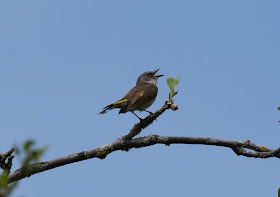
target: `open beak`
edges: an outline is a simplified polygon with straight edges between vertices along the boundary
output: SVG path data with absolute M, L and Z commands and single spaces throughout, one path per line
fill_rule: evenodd
M 159 69 L 157 69 L 157 70 L 153 72 L 154 77 L 158 78 L 163 76 L 165 75 L 159 75 L 155 76 L 155 75 Z

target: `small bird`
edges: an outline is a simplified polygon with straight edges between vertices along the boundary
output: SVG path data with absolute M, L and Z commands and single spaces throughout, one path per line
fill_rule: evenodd
M 158 89 L 156 85 L 158 79 L 164 75 L 159 75 L 155 76 L 155 75 L 159 69 L 158 69 L 154 71 L 149 71 L 142 74 L 138 77 L 136 84 L 136 86 L 129 91 L 122 99 L 103 108 L 103 110 L 98 114 L 104 114 L 110 110 L 114 109 L 115 108 L 120 108 L 119 114 L 122 113 L 130 112 L 134 114 L 139 120 L 143 120 L 133 112 L 136 110 L 141 111 L 145 111 L 151 114 L 152 115 L 153 113 L 149 111 L 145 110 L 148 108 L 153 104 L 155 100 L 157 95 Z

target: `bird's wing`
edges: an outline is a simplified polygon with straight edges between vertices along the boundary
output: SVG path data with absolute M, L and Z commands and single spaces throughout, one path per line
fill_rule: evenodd
M 131 98 L 128 98 L 128 106 L 127 111 L 131 110 L 133 111 L 138 109 L 140 105 L 141 106 L 144 105 L 149 102 L 155 99 L 157 95 L 158 89 L 156 85 L 152 84 L 144 84 L 146 85 L 138 86 L 137 86 L 131 90 L 134 93 L 131 93 Z

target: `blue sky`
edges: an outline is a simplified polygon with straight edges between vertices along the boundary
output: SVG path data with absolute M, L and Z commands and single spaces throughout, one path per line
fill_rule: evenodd
M 156 101 L 148 110 L 154 111 L 160 108 L 168 97 L 168 88 L 165 80 L 170 77 L 180 77 L 175 103 L 180 106 L 177 112 L 167 111 L 157 121 L 142 132 L 141 136 L 156 134 L 164 136 L 186 136 L 209 137 L 230 140 L 244 140 L 249 139 L 256 144 L 278 149 L 280 136 L 279 129 L 280 112 L 276 109 L 280 104 L 279 80 L 280 66 L 280 39 L 279 12 L 280 2 L 275 0 L 269 1 L 254 0 L 242 1 L 107 1 L 74 1 L 70 0 L 54 1 L 34 1 L 2 1 L 0 5 L 0 129 L 1 137 L 0 152 L 8 151 L 15 143 L 20 143 L 28 139 L 36 139 L 39 145 L 48 145 L 49 149 L 43 157 L 43 161 L 94 148 L 111 142 L 127 133 L 138 120 L 130 113 L 118 115 L 118 109 L 103 115 L 96 115 L 105 106 L 123 97 L 135 84 L 137 77 L 143 72 L 160 68 L 159 73 L 166 75 L 158 81 L 159 92 Z M 141 149 L 112 153 L 105 160 L 93 159 L 65 166 L 41 173 L 21 181 L 19 187 L 13 196 L 88 196 L 208 196 L 224 197 L 249 196 L 275 196 L 279 187 L 279 159 L 255 159 L 238 156 L 227 148 L 196 145 L 173 145 L 169 147 L 158 145 Z M 13 171 L 19 167 L 16 158 Z M 142 118 L 148 114 L 144 113 L 138 113 Z

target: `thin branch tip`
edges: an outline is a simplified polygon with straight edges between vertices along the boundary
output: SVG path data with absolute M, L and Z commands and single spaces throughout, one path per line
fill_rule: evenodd
M 12 161 L 14 157 L 15 156 L 11 154 L 16 150 L 13 148 L 10 149 L 10 150 L 3 154 L 0 154 L 0 168 L 4 169 L 2 170 L 9 174 L 13 163 L 12 162 Z

